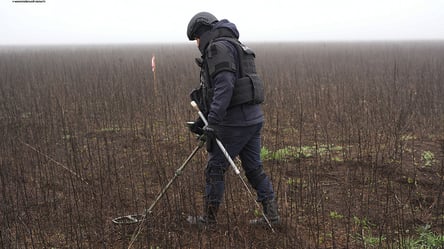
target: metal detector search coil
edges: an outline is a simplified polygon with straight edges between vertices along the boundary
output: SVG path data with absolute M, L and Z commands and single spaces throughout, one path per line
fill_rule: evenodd
M 115 224 L 120 225 L 126 225 L 135 224 L 141 222 L 145 217 L 144 215 L 140 214 L 135 214 L 131 215 L 128 215 L 115 218 L 111 221 Z

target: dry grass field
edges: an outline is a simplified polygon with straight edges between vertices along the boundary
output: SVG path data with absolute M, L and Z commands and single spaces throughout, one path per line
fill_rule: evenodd
M 263 105 L 266 121 L 263 132 L 262 158 L 266 171 L 271 177 L 277 193 L 282 222 L 273 234 L 269 228 L 250 227 L 247 222 L 259 213 L 236 175 L 230 171 L 226 174 L 226 190 L 216 229 L 210 231 L 189 226 L 186 221 L 187 215 L 201 212 L 203 196 L 205 157 L 204 149 L 195 156 L 148 217 L 132 248 L 437 248 L 444 246 L 444 42 L 403 42 L 339 43 L 283 43 L 247 44 L 256 51 L 258 69 L 266 85 L 266 101 Z M 149 206 L 198 142 L 184 125 L 198 116 L 189 104 L 189 92 L 198 85 L 199 75 L 193 58 L 200 56 L 194 44 L 149 45 L 22 47 L 0 47 L 0 248 L 127 248 L 136 225 L 116 225 L 111 222 L 114 217 L 143 212 Z M 156 78 L 151 70 L 151 57 L 156 54 Z

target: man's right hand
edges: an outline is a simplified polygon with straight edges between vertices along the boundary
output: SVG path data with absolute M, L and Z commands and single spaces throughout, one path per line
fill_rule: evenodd
M 199 118 L 194 122 L 187 122 L 187 125 L 190 131 L 198 135 L 202 135 L 204 133 L 203 128 L 205 125 L 202 119 L 200 118 Z

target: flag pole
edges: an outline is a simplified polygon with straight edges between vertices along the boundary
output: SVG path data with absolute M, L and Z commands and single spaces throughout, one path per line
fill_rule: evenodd
M 153 76 L 153 84 L 155 96 L 159 95 L 158 94 L 157 88 L 156 71 L 155 56 L 153 53 L 151 61 Z

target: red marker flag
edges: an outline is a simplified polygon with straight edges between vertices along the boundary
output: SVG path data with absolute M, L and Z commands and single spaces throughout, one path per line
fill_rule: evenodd
M 156 68 L 155 61 L 155 57 L 153 54 L 151 61 L 152 67 L 152 71 L 155 72 L 155 66 Z

